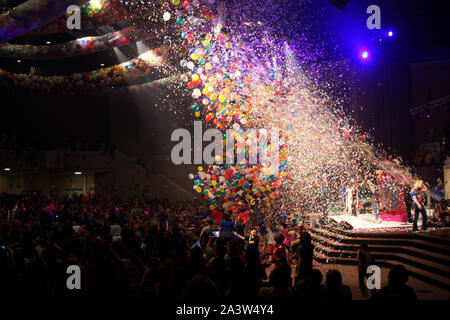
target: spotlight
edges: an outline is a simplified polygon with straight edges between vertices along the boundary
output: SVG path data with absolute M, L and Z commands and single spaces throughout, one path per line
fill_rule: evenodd
M 367 59 L 369 56 L 369 52 L 368 51 L 364 51 L 361 53 L 361 57 L 364 59 Z
M 392 37 L 394 35 L 393 31 L 389 31 L 388 34 L 389 37 Z
M 82 175 L 82 172 L 78 171 L 74 172 L 75 175 Z
M 11 168 L 4 168 L 4 171 L 11 171 Z

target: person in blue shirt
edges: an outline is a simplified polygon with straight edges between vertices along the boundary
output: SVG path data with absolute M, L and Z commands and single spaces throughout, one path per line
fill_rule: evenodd
M 219 225 L 220 227 L 220 238 L 224 239 L 227 242 L 231 241 L 234 237 L 234 230 L 235 226 L 229 215 L 230 214 L 225 214 L 222 221 L 221 221 Z
M 420 193 L 428 190 L 422 180 L 418 180 L 415 184 L 411 191 L 411 197 L 413 204 L 414 210 L 415 216 L 414 214 L 413 225 L 413 232 L 417 232 L 418 230 L 417 223 L 420 212 L 422 215 L 422 231 L 426 231 L 427 227 L 427 218 L 426 211 L 423 204 L 423 195 Z
M 432 202 L 435 203 L 439 203 L 444 197 L 445 196 L 444 191 L 444 185 L 442 180 L 439 176 L 437 179 L 437 185 L 433 187 L 432 191 Z
M 245 231 L 246 226 L 241 219 L 238 219 L 238 222 L 235 227 L 236 234 L 234 238 L 239 240 L 243 238 L 241 238 L 243 235 L 244 237 Z M 240 235 L 241 237 L 239 237 Z

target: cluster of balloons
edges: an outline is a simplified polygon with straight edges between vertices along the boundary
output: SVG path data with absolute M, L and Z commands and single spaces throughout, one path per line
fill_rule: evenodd
M 189 48 L 188 56 L 180 60 L 180 67 L 186 72 L 182 77 L 188 88 L 194 101 L 190 108 L 197 119 L 203 116 L 207 124 L 224 132 L 228 129 L 232 129 L 236 142 L 233 152 L 237 151 L 239 142 L 246 146 L 244 150 L 244 163 L 233 163 L 222 164 L 227 155 L 227 137 L 225 133 L 223 142 L 224 149 L 223 156 L 216 155 L 216 165 L 200 166 L 196 174 L 190 174 L 189 178 L 193 180 L 193 189 L 209 203 L 211 212 L 216 209 L 235 212 L 249 210 L 251 215 L 255 206 L 271 207 L 274 200 L 278 198 L 280 188 L 284 186 L 289 176 L 285 171 L 287 163 L 287 150 L 286 137 L 280 134 L 280 143 L 274 144 L 261 140 L 258 131 L 258 120 L 252 117 L 251 113 L 253 106 L 252 100 L 243 91 L 249 80 L 242 72 L 238 62 L 240 58 L 230 36 L 223 30 L 219 15 L 207 7 L 200 5 L 199 1 L 187 1 L 171 0 L 172 4 L 177 7 L 175 23 L 182 26 L 181 38 L 186 41 Z M 259 147 L 268 147 L 268 158 L 276 152 L 279 158 L 265 164 L 258 153 Z M 247 129 L 255 129 L 256 135 L 249 134 Z M 251 157 L 258 160 L 254 163 L 248 162 Z
M 251 208 L 262 203 L 266 207 L 271 207 L 271 202 L 278 197 L 279 189 L 287 182 L 282 178 L 286 177 L 286 173 L 275 168 L 267 169 L 259 165 L 232 165 L 226 164 L 222 166 L 216 165 L 210 165 L 205 169 L 200 166 L 196 175 L 190 173 L 189 178 L 193 180 L 193 189 L 209 202 L 211 210 L 219 209 L 236 211 Z M 271 174 L 263 171 L 270 171 L 276 171 Z

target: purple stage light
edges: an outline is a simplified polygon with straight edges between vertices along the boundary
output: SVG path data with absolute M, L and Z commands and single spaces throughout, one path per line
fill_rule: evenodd
M 389 37 L 392 37 L 394 35 L 393 31 L 389 31 L 388 34 Z
M 361 53 L 361 57 L 364 59 L 367 59 L 369 56 L 369 52 L 368 51 L 364 51 Z

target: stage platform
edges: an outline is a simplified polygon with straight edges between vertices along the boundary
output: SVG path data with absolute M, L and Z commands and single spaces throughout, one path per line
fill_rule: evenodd
M 401 229 L 406 228 L 412 229 L 412 223 L 405 222 L 392 220 L 391 221 L 385 220 L 380 219 L 379 223 L 375 222 L 374 216 L 371 214 L 360 214 L 356 216 L 345 214 L 340 214 L 331 216 L 328 217 L 338 223 L 346 222 L 353 227 L 354 230 L 379 229 L 393 228 L 397 228 Z M 420 218 L 417 225 L 421 226 Z
M 374 216 L 369 213 L 365 214 L 359 214 L 356 216 L 345 214 L 339 214 L 329 215 L 328 218 L 334 221 L 339 224 L 345 222 L 351 226 L 355 230 L 363 232 L 384 231 L 390 230 L 395 231 L 412 231 L 412 223 L 407 222 L 406 215 L 402 216 L 394 216 L 380 215 L 379 222 L 376 222 Z M 418 229 L 421 230 L 422 219 L 421 215 L 418 220 Z M 428 227 L 429 230 L 436 230 L 436 228 Z M 428 215 L 428 222 L 432 217 L 432 215 Z

